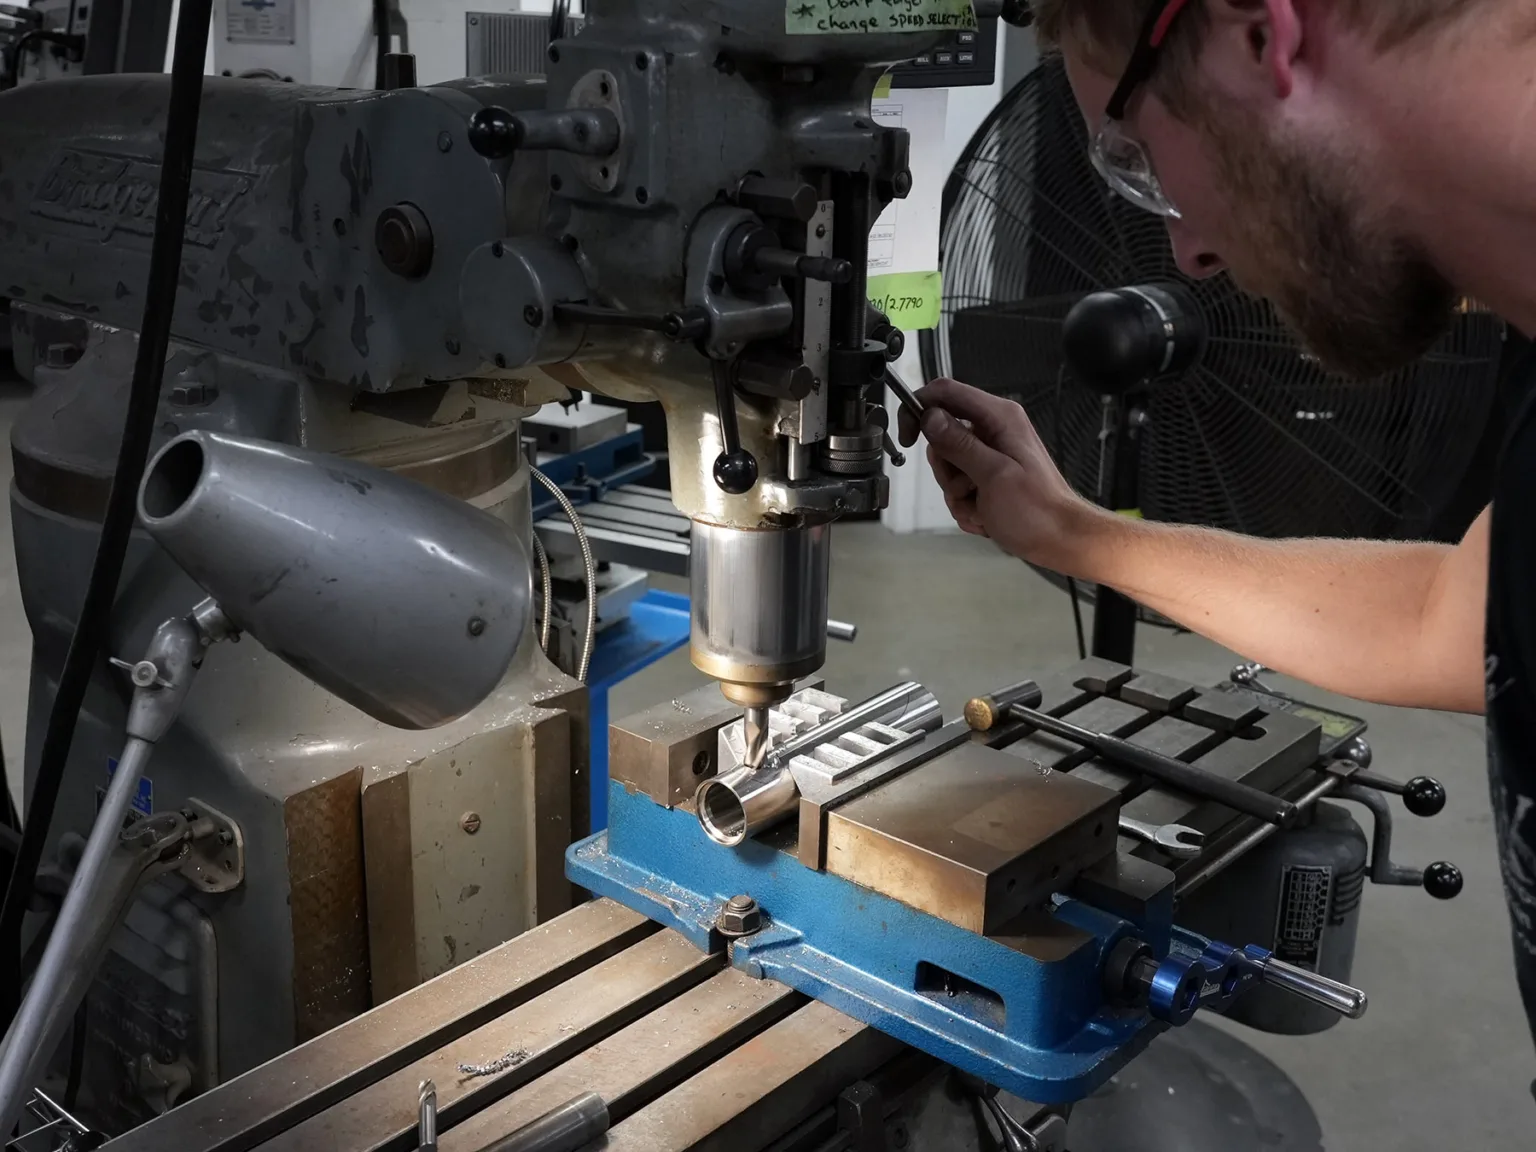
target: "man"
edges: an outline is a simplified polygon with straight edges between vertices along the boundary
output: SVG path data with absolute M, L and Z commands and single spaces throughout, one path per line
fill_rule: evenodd
M 1326 365 L 1356 378 L 1385 373 L 1423 354 L 1447 329 L 1463 293 L 1487 304 L 1525 333 L 1536 329 L 1536 5 L 1523 0 L 1042 0 L 1034 6 L 1041 40 L 1060 48 L 1088 127 L 1095 167 L 1117 193 L 1166 219 L 1178 264 L 1193 277 L 1229 272 L 1243 288 L 1268 299 Z M 952 381 L 938 381 L 922 391 L 929 459 L 958 525 L 1037 565 L 1114 588 L 1247 657 L 1327 689 L 1388 704 L 1488 713 L 1490 779 L 1521 992 L 1536 1032 L 1536 507 L 1536 408 L 1528 404 L 1513 423 L 1491 506 L 1458 546 L 1318 540 L 1267 541 L 1116 516 L 1081 500 L 1062 479 L 1022 408 Z M 903 412 L 903 440 L 912 444 L 918 428 Z

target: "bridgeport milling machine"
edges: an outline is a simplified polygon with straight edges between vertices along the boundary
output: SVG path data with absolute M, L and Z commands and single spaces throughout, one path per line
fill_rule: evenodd
M 181 843 L 233 849 L 182 856 L 132 904 L 94 983 L 82 1041 L 90 1123 L 115 1135 L 161 1112 L 114 1148 L 576 1147 L 612 1122 L 609 1145 L 666 1149 L 824 1139 L 826 1125 L 878 1141 L 903 1101 L 930 1101 L 898 1143 L 951 1148 L 956 1114 L 920 1091 L 946 1065 L 1016 1147 L 1062 1147 L 1064 1113 L 1169 1026 L 1269 982 L 1298 990 L 1327 1021 L 1365 1009 L 1347 978 L 1364 845 L 1320 891 L 1333 942 L 1300 966 L 1173 927 L 1174 894 L 1203 886 L 1328 795 L 1384 786 L 1318 718 L 1264 693 L 1209 692 L 1097 662 L 984 698 L 948 727 L 919 685 L 900 685 L 857 706 L 811 682 L 825 655 L 831 522 L 884 504 L 885 417 L 878 390 L 900 341 L 865 299 L 868 229 L 884 205 L 910 188 L 905 133 L 875 124 L 869 98 L 882 71 L 975 24 L 971 0 L 591 0 L 582 32 L 550 44 L 548 75 L 363 93 L 210 77 L 206 84 L 157 437 L 109 646 L 135 677 L 103 664 L 80 719 L 43 899 L 67 885 L 133 705 L 168 678 L 137 659 L 166 621 L 192 621 L 207 642 L 238 626 L 248 642 L 214 645 L 135 795 L 144 813 L 186 813 Z M 673 498 L 692 519 L 692 659 L 720 685 L 611 728 L 610 828 L 588 835 L 582 691 L 525 642 L 505 648 L 509 669 L 476 709 L 419 707 L 430 688 L 398 647 L 371 669 L 363 658 L 415 610 L 386 585 L 332 663 L 270 602 L 285 582 L 312 586 L 287 544 L 243 585 L 218 562 L 217 518 L 194 541 L 168 527 L 189 491 L 263 505 L 252 459 L 294 461 L 336 482 L 274 509 L 303 530 L 346 516 L 379 539 L 378 569 L 415 521 L 344 501 L 372 490 L 377 467 L 480 507 L 527 541 L 530 473 L 519 446 L 519 417 L 572 388 L 661 403 L 667 412 Z M 18 362 L 40 388 L 13 435 L 17 558 L 35 641 L 28 777 L 105 500 L 145 293 L 168 84 L 163 76 L 63 80 L 0 95 L 0 291 L 11 299 Z M 1164 753 L 1130 773 L 1074 744 L 1052 743 L 1034 706 Z M 510 1136 L 555 1107 L 567 1144 Z M 1386 861 L 1379 804 L 1373 879 L 1422 882 Z M 1021 1124 L 987 1084 L 1037 1105 Z M 226 518 L 231 554 L 258 539 Z M 573 909 L 569 879 L 600 898 Z

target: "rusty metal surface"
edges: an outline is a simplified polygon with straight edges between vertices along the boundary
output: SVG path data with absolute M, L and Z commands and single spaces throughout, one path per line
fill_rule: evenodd
M 612 724 L 609 730 L 609 776 L 646 795 L 659 804 L 672 808 L 691 800 L 700 782 L 717 771 L 717 731 L 738 716 L 741 710 L 725 701 L 717 686 L 711 684 L 679 697 L 666 701 Z
M 440 1152 L 477 1152 L 581 1092 L 594 1091 L 603 1097 L 616 1125 L 745 1041 L 806 1003 L 804 997 L 777 983 L 753 979 L 728 968 L 608 1038 L 596 1044 L 440 1136 Z
M 801 864 L 819 871 L 826 866 L 826 839 L 828 816 L 834 809 L 863 795 L 885 782 L 924 764 L 970 740 L 970 732 L 964 721 L 957 721 L 934 733 L 930 733 L 920 742 L 902 749 L 835 782 L 802 781 L 798 820 L 798 835 L 795 850 Z
M 437 1088 L 439 1126 L 446 1129 L 519 1088 L 720 971 L 725 957 L 701 953 L 676 933 L 664 931 L 643 940 L 474 1031 L 459 1038 L 262 1145 L 263 1152 L 302 1152 L 323 1147 L 371 1152 L 408 1141 L 418 1121 L 417 1086 L 430 1079 Z M 510 1067 L 493 1075 L 473 1077 L 460 1072 L 460 1064 L 482 1066 L 506 1059 Z
M 361 796 L 372 1000 L 376 1006 L 416 986 L 421 981 L 417 962 L 410 813 L 410 772 L 400 771 L 364 785 Z
M 362 771 L 360 767 L 288 797 L 284 803 L 293 945 L 293 990 L 296 1040 L 304 1042 L 366 1011 L 371 1005 L 360 794 Z
M 266 1064 L 108 1144 L 112 1152 L 244 1152 L 538 996 L 660 930 L 638 914 L 607 900 L 588 903 L 515 939 Z
M 1114 851 L 1119 795 L 1115 792 L 968 741 L 950 752 L 831 812 L 827 825 L 827 871 L 972 931 L 988 934 L 1060 887 L 1068 878 Z
M 762 1032 L 611 1129 L 604 1147 L 613 1152 L 755 1152 L 788 1131 L 801 1117 L 831 1103 L 844 1086 L 869 1074 L 903 1050 L 896 1041 L 815 1001 Z

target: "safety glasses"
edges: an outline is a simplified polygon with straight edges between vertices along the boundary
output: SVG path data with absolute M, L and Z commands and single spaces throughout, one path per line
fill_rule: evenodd
M 1125 123 L 1127 106 L 1135 93 L 1151 76 L 1163 45 L 1177 16 L 1189 6 L 1190 0 L 1165 0 L 1152 7 L 1122 76 L 1107 105 L 1105 117 L 1091 143 L 1090 156 L 1096 170 L 1112 190 L 1133 205 L 1164 218 L 1179 219 L 1181 215 L 1161 186 L 1144 145 L 1131 134 Z

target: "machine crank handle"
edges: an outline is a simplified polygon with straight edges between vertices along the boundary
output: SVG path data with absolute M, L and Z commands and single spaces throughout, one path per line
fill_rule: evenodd
M 1133 937 L 1120 941 L 1106 962 L 1105 979 L 1110 995 L 1122 1004 L 1145 1005 L 1155 1017 L 1179 1027 L 1188 1022 L 1200 1007 L 1221 1009 L 1258 982 L 1282 989 L 1354 1020 L 1364 1016 L 1369 1002 L 1364 991 L 1275 958 L 1271 952 L 1254 944 L 1241 949 L 1216 941 L 1190 936 L 1175 928 L 1175 935 L 1182 940 L 1161 962 L 1153 959 L 1150 947 Z
M 717 457 L 713 466 L 713 477 L 718 487 L 729 495 L 742 495 L 751 490 L 758 480 L 758 465 L 755 456 L 741 446 L 737 416 L 732 364 L 728 362 L 712 361 L 712 368 L 723 450 Z
M 1350 783 L 1401 796 L 1408 811 L 1415 816 L 1430 817 L 1437 815 L 1444 809 L 1447 799 L 1446 790 L 1438 780 L 1427 776 L 1415 777 L 1404 783 L 1366 770 L 1362 767 L 1348 776 Z
M 1449 900 L 1459 895 L 1464 886 L 1464 876 L 1456 865 L 1443 861 L 1434 863 L 1421 871 L 1393 863 L 1391 859 L 1392 817 L 1391 809 L 1382 793 L 1371 787 L 1362 787 L 1352 782 L 1349 786 L 1338 789 L 1335 794 L 1339 799 L 1361 804 L 1372 812 L 1374 822 L 1369 873 L 1370 880 L 1376 884 L 1421 887 L 1432 897 L 1441 900 Z M 1358 772 L 1351 780 L 1358 779 Z

